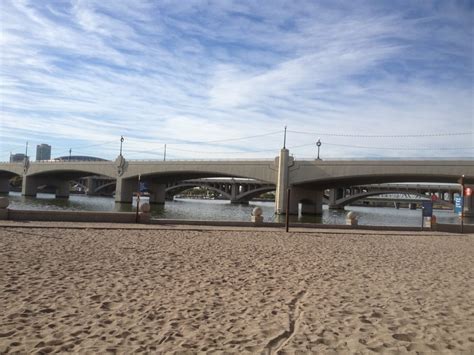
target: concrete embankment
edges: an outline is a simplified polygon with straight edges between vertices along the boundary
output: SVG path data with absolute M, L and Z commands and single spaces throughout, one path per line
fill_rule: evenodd
M 8 209 L 6 219 L 16 221 L 54 221 L 77 222 L 91 222 L 114 223 L 137 223 L 137 217 L 136 213 L 130 212 L 101 212 L 79 211 L 49 211 L 27 210 L 18 210 Z M 149 214 L 139 213 L 138 218 L 138 223 L 149 223 Z

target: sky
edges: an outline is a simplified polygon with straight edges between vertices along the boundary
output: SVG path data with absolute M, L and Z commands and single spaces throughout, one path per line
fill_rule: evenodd
M 53 1 L 1 0 L 0 5 L 0 105 L 0 161 L 8 161 L 10 153 L 28 152 L 34 160 L 36 144 L 51 144 L 53 157 L 68 155 L 91 155 L 113 160 L 119 154 L 120 136 L 124 137 L 123 154 L 126 159 L 163 159 L 166 144 L 166 159 L 228 159 L 275 158 L 283 146 L 285 125 L 287 129 L 286 146 L 295 159 L 314 159 L 317 153 L 316 140 L 322 141 L 320 155 L 322 159 L 368 158 L 474 157 L 474 99 L 473 94 L 474 44 L 474 3 L 470 1 L 227 1 L 57 0 Z

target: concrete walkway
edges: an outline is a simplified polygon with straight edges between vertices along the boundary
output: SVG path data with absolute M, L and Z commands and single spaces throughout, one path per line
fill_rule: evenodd
M 263 232 L 285 232 L 285 228 L 280 226 L 276 227 L 261 226 L 257 227 L 243 226 L 220 226 L 206 225 L 204 220 L 202 225 L 170 224 L 133 224 L 111 223 L 94 223 L 72 222 L 47 222 L 37 221 L 33 222 L 23 221 L 14 221 L 4 220 L 0 222 L 0 233 L 2 229 L 17 228 L 61 229 L 122 230 L 179 230 L 202 231 L 218 231 Z M 290 226 L 289 233 L 307 233 L 330 234 L 367 235 L 442 235 L 451 236 L 454 234 L 434 231 L 421 231 L 411 230 L 407 231 L 391 230 L 384 228 L 380 230 L 350 229 L 340 228 L 342 229 L 333 228 L 329 229 L 325 228 L 310 228 L 292 227 Z M 474 236 L 474 233 L 464 233 L 464 235 Z

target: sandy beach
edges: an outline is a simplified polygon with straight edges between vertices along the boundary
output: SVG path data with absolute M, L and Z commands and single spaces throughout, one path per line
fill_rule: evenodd
M 83 353 L 180 352 L 281 353 L 369 353 L 392 352 L 471 353 L 474 349 L 474 235 L 463 235 L 426 233 L 298 232 L 286 233 L 281 230 L 250 230 L 111 229 L 23 228 L 4 226 L 0 229 L 0 353 Z

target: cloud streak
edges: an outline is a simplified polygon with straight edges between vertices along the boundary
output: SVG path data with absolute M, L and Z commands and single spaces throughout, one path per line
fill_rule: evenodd
M 158 157 L 167 143 L 169 158 L 274 157 L 281 146 L 282 135 L 270 135 L 247 140 L 205 144 L 195 142 L 250 136 L 283 130 L 285 124 L 294 131 L 313 132 L 322 136 L 325 157 L 404 156 L 473 156 L 474 136 L 388 140 L 324 136 L 325 132 L 410 134 L 432 132 L 473 131 L 473 40 L 472 9 L 462 4 L 427 2 L 412 4 L 358 2 L 352 5 L 336 2 L 276 2 L 256 5 L 249 2 L 217 1 L 208 4 L 200 1 L 172 2 L 137 1 L 129 2 L 103 1 L 37 2 L 22 0 L 2 2 L 0 93 L 1 106 L 0 160 L 8 159 L 9 152 L 21 151 L 26 141 L 52 144 L 54 151 L 67 151 L 71 145 L 78 148 L 76 153 L 98 155 L 112 159 L 117 153 L 117 144 L 103 143 L 126 136 L 125 150 L 130 158 Z M 288 143 L 296 157 L 314 157 L 316 136 L 289 134 Z M 411 148 L 415 150 L 362 149 L 355 146 Z M 463 149 L 438 151 L 444 147 L 467 147 Z

